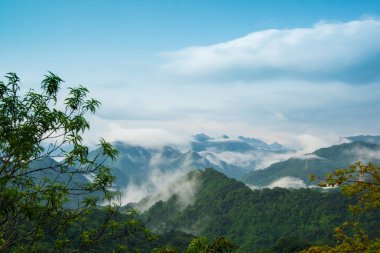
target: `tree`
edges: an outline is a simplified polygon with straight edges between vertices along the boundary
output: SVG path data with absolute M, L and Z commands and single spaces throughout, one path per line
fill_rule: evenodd
M 97 100 L 87 97 L 88 89 L 83 86 L 68 89 L 68 96 L 62 100 L 59 92 L 63 79 L 50 72 L 41 83 L 41 92 L 30 90 L 24 93 L 21 92 L 20 80 L 15 73 L 7 73 L 5 82 L 0 81 L 0 252 L 14 251 L 19 252 L 39 251 L 42 246 L 46 252 L 81 252 L 96 249 L 96 245 L 116 236 L 115 231 L 121 237 L 129 234 L 127 227 L 136 226 L 136 222 L 115 222 L 114 218 L 117 214 L 117 205 L 110 202 L 114 195 L 110 190 L 114 178 L 109 167 L 104 165 L 105 159 L 115 159 L 117 152 L 111 144 L 101 138 L 98 145 L 102 148 L 94 159 L 88 159 L 89 148 L 83 144 L 82 134 L 91 127 L 85 117 L 89 113 L 95 113 L 100 104 Z M 108 203 L 102 210 L 102 222 L 96 226 L 87 220 L 87 215 L 93 211 L 98 201 Z M 86 180 L 84 175 L 93 175 L 93 181 Z M 58 162 L 52 158 L 62 160 Z
M 238 247 L 232 241 L 225 237 L 221 236 L 217 237 L 213 241 L 209 241 L 206 237 L 201 236 L 193 239 L 192 240 L 184 251 L 184 253 L 231 253 L 235 252 Z M 170 246 L 159 248 L 152 249 L 152 253 L 179 253 L 178 250 Z
M 363 164 L 359 162 L 346 169 L 339 169 L 327 175 L 323 182 L 319 183 L 319 186 L 324 187 L 341 187 L 343 194 L 357 200 L 355 204 L 349 206 L 349 210 L 355 214 L 360 214 L 371 210 L 380 211 L 380 167 L 370 163 L 368 164 Z M 334 247 L 326 246 L 314 246 L 302 252 L 307 253 L 316 253 L 325 252 L 329 253 L 362 252 L 380 252 L 380 238 L 371 239 L 360 226 L 359 222 L 355 221 L 353 222 L 344 222 L 342 226 L 335 228 L 336 245 Z M 314 175 L 311 179 L 315 179 Z
M 176 249 L 172 247 L 168 246 L 161 248 L 156 248 L 152 250 L 152 253 L 178 253 L 180 252 Z
M 235 251 L 238 247 L 232 241 L 225 237 L 218 237 L 213 240 L 214 241 L 209 242 L 209 240 L 205 237 L 197 237 L 192 240 L 188 247 L 185 251 L 185 253 L 230 253 L 235 252 Z
M 272 246 L 271 250 L 272 252 L 281 253 L 287 253 L 298 252 L 311 246 L 311 244 L 304 240 L 296 236 L 287 236 L 279 239 L 274 246 Z

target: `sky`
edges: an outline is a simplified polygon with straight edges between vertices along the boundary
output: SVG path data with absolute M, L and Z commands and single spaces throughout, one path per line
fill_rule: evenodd
M 102 102 L 102 106 L 95 116 L 90 116 L 91 130 L 84 136 L 91 145 L 101 136 L 111 141 L 122 140 L 132 143 L 153 146 L 168 143 L 180 145 L 190 140 L 191 135 L 202 132 L 214 137 L 226 134 L 235 137 L 241 135 L 259 138 L 269 142 L 276 141 L 294 148 L 303 148 L 307 150 L 337 142 L 340 137 L 361 134 L 379 134 L 380 124 L 380 1 L 372 0 L 284 0 L 280 1 L 268 0 L 127 0 L 123 1 L 87 0 L 46 1 L 42 0 L 0 0 L 0 78 L 9 72 L 17 72 L 24 88 L 38 88 L 48 69 L 65 80 L 63 88 L 82 84 L 90 89 L 91 95 Z

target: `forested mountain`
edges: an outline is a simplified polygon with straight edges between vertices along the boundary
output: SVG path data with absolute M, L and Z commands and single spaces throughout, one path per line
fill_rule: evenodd
M 349 140 L 354 141 L 361 141 L 367 143 L 376 144 L 380 145 L 380 136 L 378 135 L 357 135 L 359 136 L 355 136 L 345 137 Z
M 309 185 L 308 177 L 311 173 L 322 176 L 328 171 L 338 167 L 345 167 L 358 160 L 365 161 L 375 161 L 376 157 L 380 157 L 375 152 L 380 149 L 375 145 L 377 136 L 359 136 L 347 137 L 348 139 L 365 141 L 358 143 L 348 143 L 318 150 L 310 154 L 295 157 L 285 160 L 286 158 L 291 157 L 295 152 L 277 143 L 268 144 L 259 139 L 240 136 L 236 138 L 231 138 L 225 135 L 218 138 L 213 138 L 203 134 L 196 134 L 193 138 L 188 149 L 181 149 L 172 145 L 167 145 L 160 148 L 148 148 L 129 144 L 122 142 L 115 142 L 114 146 L 120 152 L 116 161 L 105 161 L 112 168 L 112 172 L 116 177 L 115 187 L 121 189 L 128 187 L 131 183 L 138 185 L 145 184 L 152 173 L 168 173 L 182 171 L 184 174 L 195 169 L 203 170 L 204 168 L 211 167 L 230 177 L 239 179 L 248 184 L 258 187 L 266 186 L 286 176 L 288 180 L 299 179 L 299 185 Z M 90 153 L 90 157 L 94 157 L 100 150 L 94 150 Z
M 123 210 L 127 210 L 132 206 L 138 207 L 142 205 L 152 206 L 142 214 L 143 223 L 152 229 L 158 239 L 150 242 L 141 231 L 131 237 L 128 241 L 118 240 L 104 244 L 99 250 L 107 250 L 117 243 L 125 244 L 134 249 L 140 248 L 142 252 L 150 252 L 153 248 L 171 245 L 181 251 L 186 248 L 192 238 L 196 236 L 205 236 L 212 240 L 219 236 L 226 236 L 239 246 L 238 252 L 250 253 L 255 252 L 290 252 L 303 249 L 316 244 L 333 244 L 333 228 L 348 220 L 356 218 L 346 210 L 351 201 L 341 195 L 340 190 L 323 191 L 316 189 L 286 189 L 280 188 L 252 190 L 243 183 L 228 177 L 221 173 L 225 167 L 219 166 L 218 171 L 214 169 L 196 170 L 189 173 L 176 183 L 181 186 L 183 191 L 176 192 L 162 202 L 160 195 L 145 198 L 140 203 L 129 205 Z M 312 173 L 321 176 L 337 167 L 346 167 L 357 160 L 379 162 L 376 158 L 380 149 L 379 145 L 360 142 L 353 142 L 321 149 L 309 154 L 271 165 L 267 169 L 254 172 L 261 176 L 255 182 L 264 186 L 272 182 L 269 178 L 296 177 L 306 180 L 307 176 Z M 183 153 L 174 147 L 166 146 L 158 151 L 117 143 L 116 147 L 121 153 L 116 163 L 109 163 L 112 167 L 120 185 L 120 180 L 131 179 L 137 174 L 142 182 L 153 164 L 161 170 L 173 171 L 186 165 L 188 170 L 216 166 L 207 157 L 215 153 L 208 151 L 190 151 Z M 358 217 L 364 224 L 370 236 L 379 236 L 380 213 L 371 212 Z M 42 167 L 59 168 L 59 163 L 50 158 L 32 162 L 31 169 Z M 51 170 L 47 172 L 34 174 L 35 180 L 46 178 L 54 181 L 55 171 Z M 83 183 L 89 181 L 83 175 L 60 179 L 70 181 L 70 184 Z M 93 223 L 94 227 L 101 222 L 102 208 L 94 210 Z M 78 205 L 81 199 L 73 195 L 68 205 Z M 120 221 L 130 218 L 121 214 Z M 191 180 L 190 188 L 185 188 Z M 132 170 L 137 167 L 142 169 L 136 171 Z M 48 237 L 46 243 L 51 243 Z M 220 147 L 224 151 L 226 146 Z M 210 152 L 206 157 L 205 152 Z M 188 192 L 191 187 L 193 192 Z
M 280 144 L 275 142 L 271 144 L 268 144 L 261 140 L 256 138 L 252 138 L 240 136 L 236 139 L 230 137 L 226 135 L 222 135 L 222 136 L 218 138 L 214 138 L 210 137 L 202 133 L 194 135 L 194 141 L 191 142 L 192 149 L 197 152 L 214 150 L 217 151 L 243 152 L 255 150 L 278 151 L 285 151 L 288 149 Z
M 277 252 L 284 248 L 300 250 L 314 244 L 333 244 L 333 228 L 348 220 L 356 218 L 346 210 L 350 201 L 341 195 L 340 190 L 323 191 L 316 189 L 290 189 L 278 188 L 253 190 L 242 183 L 223 174 L 233 174 L 230 170 L 239 168 L 217 158 L 226 151 L 240 153 L 256 151 L 261 152 L 285 152 L 253 148 L 249 151 L 243 151 L 248 142 L 256 142 L 260 145 L 265 145 L 254 139 L 240 137 L 244 142 L 230 140 L 226 135 L 213 142 L 207 135 L 196 136 L 198 152 L 192 150 L 184 152 L 172 146 L 166 146 L 161 149 L 150 149 L 118 143 L 114 144 L 121 154 L 115 162 L 106 161 L 107 164 L 113 167 L 113 172 L 117 179 L 117 186 L 122 187 L 127 185 L 129 181 L 143 182 L 153 169 L 169 172 L 174 172 L 178 170 L 192 171 L 175 183 L 182 191 L 171 191 L 171 196 L 163 198 L 157 191 L 157 196 L 148 197 L 136 204 L 130 204 L 123 210 L 127 210 L 132 206 L 139 208 L 144 205 L 150 208 L 141 215 L 144 223 L 153 230 L 158 240 L 147 242 L 143 234 L 137 234 L 126 243 L 134 248 L 139 248 L 144 252 L 149 252 L 155 247 L 170 245 L 182 251 L 194 236 L 206 236 L 211 240 L 219 236 L 227 236 L 239 246 L 238 252 Z M 253 182 L 245 179 L 244 183 L 259 186 L 265 186 L 282 177 L 295 177 L 306 181 L 309 174 L 321 176 L 337 167 L 346 167 L 357 160 L 379 162 L 376 158 L 380 149 L 379 145 L 361 142 L 353 142 L 316 150 L 315 152 L 274 164 L 263 170 L 252 172 L 249 176 L 255 175 Z M 380 226 L 380 215 L 372 212 L 358 217 L 365 223 L 369 235 L 378 236 L 376 229 Z M 30 168 L 49 167 L 57 167 L 59 163 L 49 158 L 33 162 Z M 67 178 L 71 184 L 89 181 L 84 177 Z M 35 174 L 36 179 L 40 180 L 45 177 L 54 180 L 54 171 L 46 175 Z M 79 203 L 79 199 L 75 197 L 68 204 Z M 103 247 L 106 251 L 112 245 L 105 243 Z M 215 167 L 216 169 L 203 169 L 207 167 Z M 203 170 L 191 170 L 198 167 Z M 206 146 L 200 148 L 199 143 Z M 95 224 L 97 218 L 93 217 Z M 96 154 L 93 150 L 92 157 Z
M 290 158 L 288 160 L 272 164 L 268 168 L 251 172 L 241 178 L 244 183 L 258 187 L 262 187 L 270 185 L 272 183 L 285 177 L 292 179 L 292 178 L 301 179 L 306 185 L 310 185 L 311 183 L 308 178 L 310 174 L 313 174 L 322 177 L 327 173 L 337 168 L 344 168 L 358 161 L 380 163 L 380 146 L 375 144 L 360 142 L 350 142 L 352 143 L 347 143 L 319 149 L 310 154 L 306 154 L 303 156 Z
M 207 169 L 203 171 L 196 171 L 189 174 L 189 178 L 196 177 L 200 182 L 200 186 L 193 202 L 186 206 L 181 205 L 178 195 L 173 195 L 167 202 L 159 201 L 143 214 L 146 224 L 156 232 L 162 232 L 174 229 L 197 235 L 202 235 L 212 238 L 222 235 L 231 239 L 240 246 L 238 252 L 278 252 L 275 247 L 286 247 L 300 249 L 310 244 L 327 243 L 333 243 L 332 234 L 333 228 L 343 221 L 353 218 L 347 210 L 347 205 L 351 202 L 336 190 L 324 192 L 313 189 L 304 189 L 292 190 L 279 188 L 256 190 L 252 190 L 239 181 L 229 178 L 213 169 Z M 380 225 L 380 216 L 371 213 L 361 218 L 368 227 L 370 236 L 378 233 L 377 229 Z

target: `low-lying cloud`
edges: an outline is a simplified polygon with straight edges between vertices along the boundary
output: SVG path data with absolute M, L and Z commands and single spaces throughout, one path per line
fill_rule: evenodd
M 151 124 L 133 124 L 130 122 L 123 120 L 111 120 L 92 116 L 94 117 L 90 117 L 91 127 L 90 131 L 84 133 L 84 137 L 85 143 L 93 147 L 101 137 L 110 142 L 114 142 L 121 141 L 133 145 L 142 146 L 148 148 L 160 148 L 166 145 L 173 145 L 182 148 L 187 148 L 191 139 L 190 135 L 183 134 L 165 129 L 165 127 Z
M 270 165 L 277 162 L 283 161 L 293 156 L 296 153 L 292 151 L 281 153 L 268 152 L 257 150 L 258 151 L 242 152 L 229 152 L 231 151 L 216 152 L 211 154 L 216 157 L 216 158 L 229 164 L 239 167 L 245 167 L 249 171 L 257 170 L 266 168 Z M 218 164 L 218 160 L 213 160 L 211 155 L 208 155 L 207 152 L 203 152 L 202 154 L 213 163 Z
M 347 22 L 320 22 L 311 27 L 288 29 L 276 29 L 257 31 L 238 39 L 212 45 L 190 47 L 166 53 L 163 61 L 156 63 L 155 70 L 142 72 L 146 73 L 141 80 L 128 81 L 112 90 L 106 85 L 96 90 L 94 94 L 102 100 L 103 106 L 98 115 L 91 120 L 91 132 L 85 137 L 92 140 L 104 137 L 109 141 L 120 140 L 137 145 L 155 147 L 170 143 L 179 146 L 188 143 L 190 136 L 201 131 L 213 135 L 222 134 L 252 136 L 278 142 L 294 149 L 302 149 L 303 153 L 312 152 L 316 149 L 334 144 L 338 136 L 354 135 L 359 133 L 376 134 L 380 126 L 377 115 L 380 108 L 380 81 L 378 67 L 380 63 L 380 19 L 369 18 Z
M 127 188 L 121 190 L 121 202 L 124 206 L 129 203 L 135 203 L 141 201 L 135 208 L 142 212 L 148 209 L 158 201 L 166 201 L 175 194 L 178 198 L 178 202 L 181 208 L 191 205 L 195 199 L 195 196 L 199 187 L 199 179 L 195 176 L 187 176 L 188 170 L 182 169 L 164 172 L 157 169 L 150 172 L 148 178 L 143 183 L 139 184 L 131 182 L 128 184 Z
M 249 185 L 250 188 L 253 189 L 269 188 L 271 189 L 276 187 L 285 188 L 299 189 L 300 188 L 306 188 L 307 186 L 303 180 L 299 178 L 286 176 L 288 177 L 283 177 L 278 179 L 266 186 L 260 187 L 258 187 L 254 185 Z
M 352 158 L 354 162 L 359 161 L 363 163 L 373 162 L 375 160 L 379 161 L 380 159 L 380 150 L 375 150 L 368 148 L 353 148 L 351 149 L 346 151 L 345 153 Z
M 283 188 L 296 188 L 294 189 L 301 188 L 305 188 L 306 186 L 306 185 L 303 180 L 295 177 L 283 177 L 275 181 L 268 185 L 268 188 L 280 187 Z

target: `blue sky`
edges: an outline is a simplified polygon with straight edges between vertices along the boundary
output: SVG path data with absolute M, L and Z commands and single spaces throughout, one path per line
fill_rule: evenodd
M 10 71 L 18 73 L 27 87 L 36 87 L 48 69 L 64 78 L 66 86 L 85 84 L 104 105 L 97 115 L 91 118 L 93 131 L 86 137 L 90 140 L 102 135 L 112 140 L 120 139 L 153 145 L 165 141 L 180 143 L 193 133 L 202 132 L 215 136 L 225 133 L 233 136 L 246 135 L 284 143 L 295 147 L 316 146 L 333 142 L 340 136 L 355 134 L 379 134 L 380 84 L 380 1 L 371 0 L 289 1 L 186 0 L 84 1 L 1 0 L 0 5 L 0 76 Z

